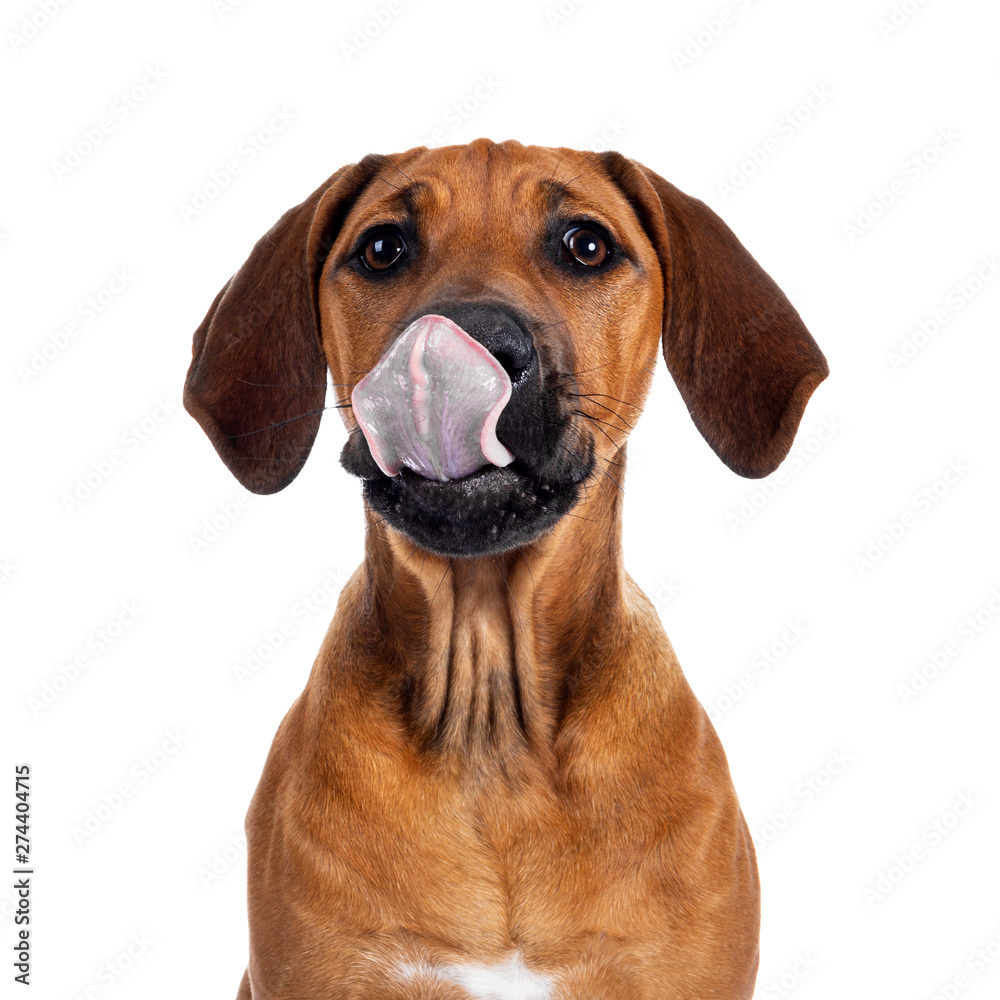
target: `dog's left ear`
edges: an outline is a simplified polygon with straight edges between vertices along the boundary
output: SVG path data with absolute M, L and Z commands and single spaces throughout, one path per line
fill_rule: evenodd
M 263 495 L 281 490 L 296 477 L 311 450 L 325 402 L 327 369 L 320 334 L 316 288 L 323 263 L 355 198 L 383 164 L 385 157 L 370 156 L 355 164 L 340 169 L 299 206 L 289 210 L 257 244 L 246 262 L 219 293 L 194 336 L 192 361 L 187 375 L 183 398 L 186 409 L 197 419 L 228 468 L 247 489 Z
M 600 154 L 604 168 L 629 199 L 660 258 L 664 284 L 663 351 L 669 369 L 700 432 L 723 461 L 742 477 L 759 478 L 773 472 L 788 453 L 809 396 L 828 374 L 827 361 L 790 302 L 719 217 L 702 202 L 688 196 L 650 170 L 616 152 Z

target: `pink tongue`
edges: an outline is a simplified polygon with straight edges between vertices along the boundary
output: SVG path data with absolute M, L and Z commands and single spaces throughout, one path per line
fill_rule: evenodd
M 352 408 L 378 466 L 388 476 L 396 476 L 403 465 L 425 477 L 445 481 L 461 478 L 488 464 L 507 466 L 515 457 L 496 439 L 496 421 L 511 396 L 511 382 L 504 368 L 489 351 L 448 318 L 431 314 L 417 319 L 397 339 L 372 370 L 353 388 Z

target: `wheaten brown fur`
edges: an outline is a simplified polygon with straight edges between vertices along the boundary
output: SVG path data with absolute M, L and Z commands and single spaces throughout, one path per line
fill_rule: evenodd
M 478 141 L 469 145 L 371 159 L 341 171 L 276 226 L 213 306 L 197 336 L 186 401 L 237 475 L 263 493 L 284 486 L 308 455 L 318 416 L 275 429 L 268 448 L 239 435 L 309 410 L 319 344 L 342 401 L 398 334 L 394 323 L 442 300 L 495 301 L 512 305 L 547 331 L 538 353 L 553 370 L 576 372 L 579 390 L 608 406 L 571 422 L 567 446 L 593 436 L 598 467 L 571 513 L 529 545 L 497 555 L 451 559 L 419 548 L 368 509 L 365 560 L 347 584 L 305 689 L 280 726 L 248 814 L 250 957 L 242 1000 L 468 1000 L 472 994 L 443 979 L 400 976 L 404 964 L 501 963 L 516 950 L 531 971 L 552 976 L 557 1000 L 749 1000 L 758 962 L 759 891 L 754 852 L 716 732 L 688 686 L 653 607 L 624 570 L 621 543 L 625 439 L 645 400 L 661 345 L 696 423 L 722 458 L 744 475 L 765 475 L 785 455 L 811 390 L 827 373 L 821 355 L 788 302 L 715 216 L 643 168 L 619 157 Z M 605 221 L 635 264 L 598 286 L 550 275 L 531 254 L 547 210 L 544 181 L 565 184 L 564 199 Z M 422 225 L 420 267 L 376 292 L 342 262 L 367 225 L 399 216 L 402 187 Z M 269 383 L 296 365 L 303 396 L 241 399 L 232 380 Z M 311 322 L 316 341 L 293 344 Z

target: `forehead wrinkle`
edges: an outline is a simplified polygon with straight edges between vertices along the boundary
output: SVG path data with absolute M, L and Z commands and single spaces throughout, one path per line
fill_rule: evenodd
M 617 222 L 608 219 L 607 205 L 576 196 L 572 193 L 568 193 L 565 197 L 561 198 L 556 208 L 552 210 L 552 216 L 558 216 L 581 215 L 586 216 L 603 225 L 611 232 L 615 232 L 621 229 L 621 225 Z
M 552 179 L 545 179 L 537 183 L 537 188 L 549 212 L 554 214 L 569 194 L 568 184 Z
M 543 202 L 550 214 L 554 214 L 566 198 L 573 196 L 574 192 L 571 186 L 583 174 L 579 174 L 565 181 L 557 180 L 554 175 L 537 181 L 532 189 L 537 198 Z M 531 180 L 531 176 L 522 176 L 522 180 L 526 182 Z
M 436 199 L 434 185 L 424 181 L 414 181 L 401 187 L 392 180 L 379 175 L 371 183 L 382 181 L 391 188 L 380 195 L 376 195 L 370 185 L 366 197 L 350 215 L 340 234 L 350 241 L 363 229 L 377 223 L 402 224 L 430 211 Z
M 538 182 L 536 188 L 551 216 L 570 213 L 577 214 L 586 214 L 605 225 L 610 230 L 617 228 L 607 220 L 607 204 L 593 201 L 579 194 L 569 186 L 572 182 L 563 182 L 547 179 Z
M 565 183 L 548 180 L 540 182 L 539 188 L 544 189 L 550 199 L 549 216 L 553 223 L 566 222 L 573 216 L 586 217 L 604 226 L 617 242 L 634 261 L 638 261 L 640 246 L 636 232 L 638 224 L 631 206 L 615 191 L 609 191 L 605 197 L 598 193 L 598 200 L 593 200 L 570 187 L 571 181 Z
M 430 185 L 422 181 L 414 181 L 404 185 L 400 185 L 380 174 L 373 182 L 381 181 L 395 191 L 376 201 L 372 208 L 376 210 L 387 210 L 411 215 L 415 214 L 420 204 L 430 192 Z

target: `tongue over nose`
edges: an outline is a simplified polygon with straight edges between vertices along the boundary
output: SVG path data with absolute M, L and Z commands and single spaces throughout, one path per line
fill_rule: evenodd
M 461 478 L 488 464 L 503 467 L 515 458 L 496 438 L 496 421 L 511 396 L 511 381 L 501 364 L 487 349 L 448 318 L 432 314 L 421 317 L 406 328 L 373 369 L 353 388 L 352 408 L 376 463 L 387 476 L 396 476 L 403 465 L 427 478 L 445 481 Z

